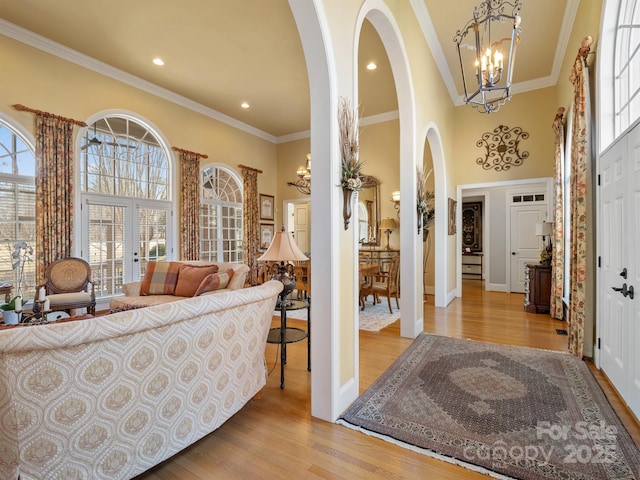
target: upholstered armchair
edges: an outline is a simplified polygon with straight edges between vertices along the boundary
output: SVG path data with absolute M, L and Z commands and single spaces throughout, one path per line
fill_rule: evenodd
M 45 280 L 43 284 L 36 287 L 36 295 L 34 299 L 38 299 L 40 288 L 44 287 L 46 296 L 49 300 L 50 309 L 54 311 L 68 311 L 86 307 L 88 314 L 94 314 L 96 305 L 94 287 L 91 281 L 91 267 L 83 258 L 70 257 L 57 260 L 48 265 L 45 272 Z M 38 314 L 42 308 L 42 304 L 34 301 L 33 311 Z

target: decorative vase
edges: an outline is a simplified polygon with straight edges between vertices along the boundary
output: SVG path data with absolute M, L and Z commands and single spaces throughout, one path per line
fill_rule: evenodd
M 349 226 L 350 220 L 352 213 L 351 204 L 352 194 L 352 190 L 348 188 L 343 188 L 343 198 L 344 202 L 343 207 L 344 229 L 347 230 Z
M 20 317 L 20 313 L 18 313 L 13 310 L 5 310 L 2 312 L 4 324 L 18 324 L 19 322 Z

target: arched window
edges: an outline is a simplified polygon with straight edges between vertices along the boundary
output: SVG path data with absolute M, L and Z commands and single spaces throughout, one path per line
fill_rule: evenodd
M 637 0 L 622 0 L 620 7 L 616 32 L 616 52 L 614 60 L 615 86 L 615 134 L 616 138 L 640 116 L 640 5 Z
M 82 248 L 92 267 L 92 278 L 96 285 L 96 295 L 103 296 L 119 294 L 123 283 L 138 280 L 143 276 L 148 262 L 154 260 L 167 260 L 173 248 L 171 241 L 171 200 L 170 196 L 171 172 L 168 149 L 149 125 L 126 115 L 109 115 L 97 120 L 86 129 L 80 140 L 80 187 L 82 199 Z
M 600 65 L 599 69 L 600 153 L 610 145 L 640 118 L 640 58 L 640 0 L 608 0 L 604 6 L 601 36 L 598 49 Z
M 18 271 L 13 269 L 11 256 L 16 241 L 25 241 L 35 249 L 35 172 L 36 165 L 34 149 L 20 133 L 6 122 L 0 119 L 0 202 L 1 206 L 0 215 L 0 283 L 10 282 L 14 285 L 13 295 L 17 294 Z M 21 287 L 25 299 L 35 291 L 35 263 L 25 263 L 23 280 Z
M 243 210 L 242 181 L 229 169 L 222 166 L 207 166 L 202 169 L 201 174 L 200 253 L 200 259 L 210 261 L 243 262 Z

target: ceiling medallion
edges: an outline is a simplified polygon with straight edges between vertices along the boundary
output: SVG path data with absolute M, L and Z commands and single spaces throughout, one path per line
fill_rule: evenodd
M 486 149 L 484 158 L 480 157 L 476 159 L 476 163 L 486 170 L 494 169 L 497 171 L 507 171 L 513 166 L 520 166 L 529 155 L 528 151 L 520 151 L 519 146 L 520 140 L 527 140 L 530 135 L 519 127 L 510 128 L 504 125 L 500 125 L 492 131 L 483 134 L 480 140 L 476 141 L 476 146 Z

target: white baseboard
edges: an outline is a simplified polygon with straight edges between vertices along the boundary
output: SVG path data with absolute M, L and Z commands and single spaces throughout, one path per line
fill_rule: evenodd
M 457 296 L 455 288 L 454 290 L 450 291 L 446 296 L 446 305 L 450 304 Z
M 489 283 L 487 289 L 489 291 L 495 291 L 508 293 L 508 289 L 506 284 L 493 284 Z

